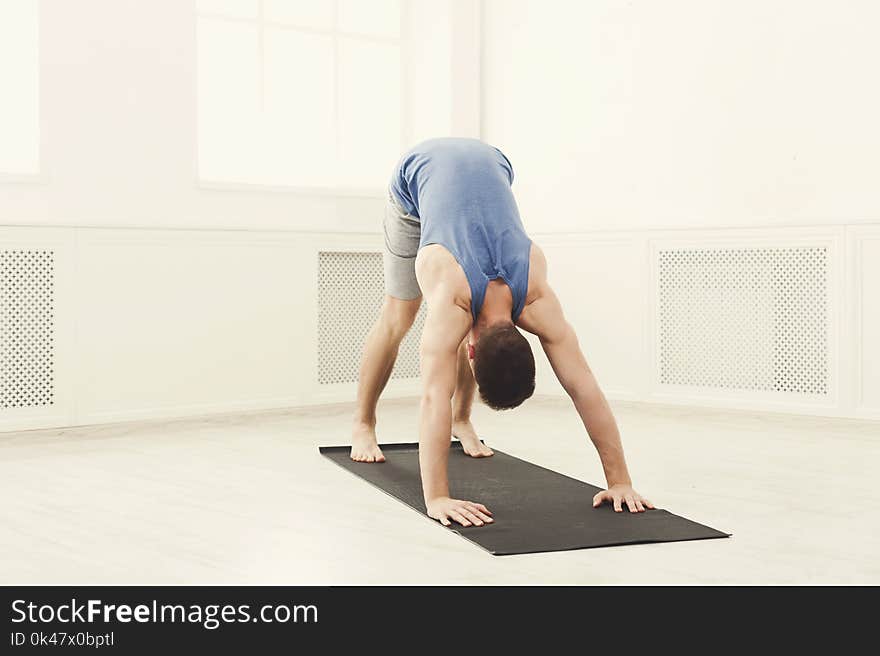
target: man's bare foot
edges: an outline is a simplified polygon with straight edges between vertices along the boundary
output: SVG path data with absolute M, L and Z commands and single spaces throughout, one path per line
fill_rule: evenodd
M 356 423 L 353 429 L 352 436 L 352 446 L 350 456 L 352 460 L 360 462 L 384 462 L 385 458 L 377 442 L 374 427 L 366 424 Z
M 470 421 L 457 421 L 453 423 L 452 430 L 452 434 L 461 442 L 464 452 L 469 455 L 476 458 L 492 456 L 494 452 L 487 446 L 480 441 Z

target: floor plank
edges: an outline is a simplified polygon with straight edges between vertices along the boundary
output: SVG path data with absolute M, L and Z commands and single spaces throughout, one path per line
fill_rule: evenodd
M 706 583 L 880 583 L 880 493 L 875 483 L 880 444 L 880 423 L 619 403 L 615 406 L 636 487 L 661 507 L 735 535 L 729 539 L 494 558 L 334 466 L 317 453 L 317 445 L 347 442 L 351 407 L 335 406 L 164 422 L 148 422 L 0 435 L 0 553 L 0 583 L 145 583 L 320 584 L 427 583 L 521 584 Z M 488 443 L 511 454 L 599 485 L 602 481 L 600 464 L 568 402 L 554 399 L 533 399 L 520 411 L 499 414 L 478 406 L 474 422 Z M 417 403 L 412 400 L 383 403 L 380 410 L 380 436 L 387 442 L 416 441 Z

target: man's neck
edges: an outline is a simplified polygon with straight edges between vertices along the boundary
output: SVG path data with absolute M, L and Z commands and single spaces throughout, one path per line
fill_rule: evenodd
M 478 339 L 480 333 L 490 327 L 498 324 L 511 323 L 511 317 L 513 305 L 512 293 L 506 283 L 501 280 L 493 280 L 488 284 L 481 309 L 472 329 L 473 339 Z

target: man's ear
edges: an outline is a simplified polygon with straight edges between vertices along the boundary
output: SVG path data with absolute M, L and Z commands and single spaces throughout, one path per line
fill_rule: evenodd
M 475 355 L 474 345 L 472 343 L 468 343 L 467 347 L 468 349 L 468 357 L 471 361 L 472 360 L 474 359 Z

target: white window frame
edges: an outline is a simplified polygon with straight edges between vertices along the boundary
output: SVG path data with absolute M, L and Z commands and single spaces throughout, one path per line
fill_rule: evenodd
M 36 60 L 37 82 L 37 97 L 36 101 L 37 123 L 37 153 L 36 170 L 32 172 L 19 172 L 0 170 L 0 184 L 46 184 L 46 177 L 44 167 L 45 156 L 44 151 L 43 129 L 42 86 L 41 51 L 41 17 L 38 5 L 36 22 L 37 44 Z
M 267 19 L 264 12 L 264 0 L 257 0 L 258 12 L 256 18 L 234 17 L 195 9 L 196 21 L 202 18 L 256 26 L 258 30 L 260 103 L 262 107 L 265 95 L 265 35 L 267 27 L 316 35 L 329 36 L 333 39 L 334 71 L 334 103 L 332 111 L 334 115 L 335 147 L 339 149 L 339 123 L 338 100 L 340 96 L 339 81 L 339 39 L 343 38 L 398 46 L 400 50 L 401 113 L 400 144 L 404 144 L 408 129 L 409 117 L 407 113 L 406 90 L 406 56 L 404 32 L 407 0 L 401 0 L 400 29 L 398 37 L 390 37 L 349 32 L 338 30 L 338 0 L 325 0 L 333 3 L 333 28 L 318 28 Z M 243 191 L 285 193 L 312 196 L 352 197 L 361 198 L 384 198 L 387 193 L 386 187 L 367 188 L 330 184 L 326 186 L 278 185 L 246 182 L 214 181 L 202 178 L 199 169 L 199 154 L 198 131 L 196 129 L 194 140 L 194 158 L 196 186 L 201 189 L 221 191 Z M 196 62 L 196 77 L 198 74 L 198 62 Z

